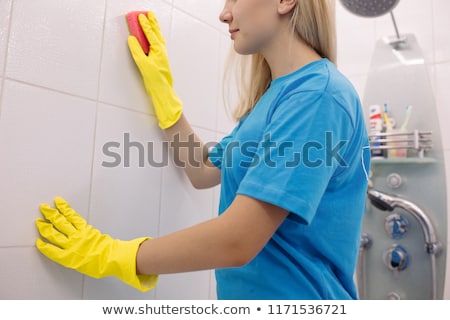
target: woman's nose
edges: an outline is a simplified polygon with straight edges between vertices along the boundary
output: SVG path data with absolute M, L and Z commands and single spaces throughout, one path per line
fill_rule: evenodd
M 226 5 L 219 16 L 220 21 L 227 24 L 231 23 L 232 19 L 232 16 L 231 11 L 227 7 Z

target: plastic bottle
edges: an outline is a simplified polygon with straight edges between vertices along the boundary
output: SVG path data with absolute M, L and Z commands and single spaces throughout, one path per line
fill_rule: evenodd
M 384 153 L 382 149 L 376 148 L 382 145 L 378 140 L 381 140 L 381 136 L 376 136 L 382 133 L 383 128 L 382 109 L 380 105 L 373 105 L 369 107 L 369 114 L 370 118 L 369 125 L 369 133 L 372 137 L 371 144 L 371 154 L 372 158 L 380 158 L 384 157 Z

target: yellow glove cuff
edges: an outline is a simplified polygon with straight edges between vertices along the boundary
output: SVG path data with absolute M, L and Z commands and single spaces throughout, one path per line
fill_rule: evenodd
M 145 238 L 139 238 L 129 241 L 123 241 L 117 240 L 111 251 L 113 255 L 111 261 L 113 262 L 108 265 L 108 270 L 106 273 L 117 277 L 125 283 L 143 292 L 153 289 L 157 285 L 158 279 L 158 275 L 136 275 L 136 257 L 138 249 L 143 242 L 152 239 L 147 237 Z M 134 257 L 134 259 L 130 259 L 130 257 Z

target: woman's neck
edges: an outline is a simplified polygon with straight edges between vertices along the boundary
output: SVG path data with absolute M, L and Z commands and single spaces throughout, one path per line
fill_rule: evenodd
M 292 32 L 290 32 L 280 36 L 274 44 L 262 53 L 268 63 L 271 70 L 272 79 L 275 79 L 293 72 L 310 63 L 321 59 L 321 56 L 312 48 L 299 38 L 295 36 Z

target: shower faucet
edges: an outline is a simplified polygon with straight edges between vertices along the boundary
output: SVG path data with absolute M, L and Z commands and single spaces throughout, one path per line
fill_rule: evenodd
M 377 208 L 383 211 L 392 211 L 396 208 L 400 208 L 411 214 L 417 221 L 420 225 L 425 239 L 426 247 L 426 251 L 428 254 L 437 255 L 441 253 L 442 249 L 442 245 L 437 239 L 436 233 L 433 225 L 427 214 L 415 204 L 405 199 L 378 191 L 370 188 L 367 192 L 368 197 L 371 203 Z

